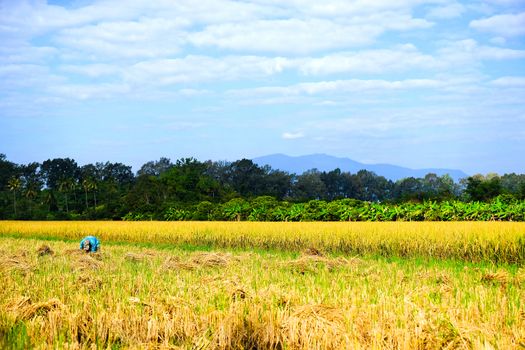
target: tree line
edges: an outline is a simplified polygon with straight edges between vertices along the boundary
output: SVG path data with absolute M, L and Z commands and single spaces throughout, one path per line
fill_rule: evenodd
M 486 212 L 479 218 L 519 220 L 520 215 L 504 216 L 501 211 L 520 211 L 519 203 L 525 199 L 525 174 L 475 175 L 456 182 L 448 175 L 439 176 L 431 173 L 422 178 L 407 178 L 394 182 L 367 170 L 362 170 L 354 174 L 336 169 L 329 171 L 310 170 L 300 174 L 293 174 L 266 166 L 259 166 L 247 158 L 231 162 L 219 161 L 199 161 L 194 158 L 183 158 L 173 162 L 167 158 L 146 162 L 135 174 L 131 167 L 121 163 L 101 162 L 80 166 L 72 158 L 53 158 L 40 163 L 17 164 L 8 160 L 4 154 L 0 154 L 0 219 L 54 220 L 82 219 L 86 220 L 119 219 L 200 220 L 360 220 L 405 220 L 429 219 L 429 212 L 434 211 L 435 219 L 470 219 L 477 217 L 460 203 L 477 203 L 474 212 Z M 444 212 L 449 214 L 438 215 L 434 209 L 437 204 L 454 208 L 456 214 L 445 208 Z M 481 203 L 492 203 L 487 212 Z

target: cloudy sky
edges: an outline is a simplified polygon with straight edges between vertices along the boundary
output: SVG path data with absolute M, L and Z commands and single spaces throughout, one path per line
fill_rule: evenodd
M 349 158 L 366 163 L 388 163 L 415 168 L 436 167 L 457 168 L 469 173 L 525 173 L 525 2 L 521 0 L 241 0 L 80 0 L 76 1 L 0 0 L 0 152 L 19 164 L 59 157 L 73 157 L 80 165 L 100 161 L 123 162 L 137 170 L 144 163 L 164 156 L 173 160 L 193 156 L 200 160 L 233 160 L 277 153 L 295 155 L 322 153 Z

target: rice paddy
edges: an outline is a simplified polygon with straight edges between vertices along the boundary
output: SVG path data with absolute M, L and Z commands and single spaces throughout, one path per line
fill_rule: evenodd
M 525 271 L 522 254 L 525 225 L 518 223 L 408 223 L 326 223 L 165 223 L 150 222 L 130 223 L 100 222 L 0 222 L 0 229 L 0 344 L 3 348 L 70 349 L 112 348 L 137 349 L 517 349 L 525 347 Z M 97 235 L 103 243 L 100 253 L 86 254 L 78 250 L 78 241 L 87 234 Z

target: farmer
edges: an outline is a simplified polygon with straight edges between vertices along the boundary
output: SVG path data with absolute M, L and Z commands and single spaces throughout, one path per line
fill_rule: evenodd
M 97 252 L 99 249 L 99 245 L 100 245 L 99 241 L 96 237 L 92 236 L 86 236 L 80 243 L 80 249 L 83 250 L 88 253 L 91 252 Z

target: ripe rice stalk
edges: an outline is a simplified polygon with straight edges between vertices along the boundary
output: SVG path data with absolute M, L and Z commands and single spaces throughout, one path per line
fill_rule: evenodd
M 49 299 L 48 301 L 33 303 L 30 298 L 26 296 L 22 296 L 13 300 L 13 301 L 7 304 L 6 309 L 15 315 L 16 319 L 21 320 L 27 320 L 31 319 L 36 316 L 45 316 L 49 312 L 53 310 L 62 310 L 66 308 L 59 299 L 55 298 Z
M 278 312 L 264 312 L 260 305 L 251 305 L 244 303 L 234 303 L 224 316 L 219 319 L 214 331 L 212 340 L 209 348 L 221 350 L 232 349 L 281 349 L 285 348 L 286 341 L 285 336 L 282 331 L 283 327 L 282 321 L 283 315 Z M 217 322 L 210 322 L 212 324 Z
M 517 284 L 525 284 L 525 268 L 521 267 L 523 268 L 519 268 L 516 272 L 515 279 Z
M 500 263 L 525 263 L 525 248 L 523 235 L 525 223 L 521 222 L 314 222 L 152 222 L 29 222 L 5 221 L 0 223 L 0 234 L 15 234 L 20 236 L 43 237 L 54 237 L 62 239 L 81 239 L 79 232 L 89 232 L 105 241 L 118 241 L 172 244 L 213 245 L 223 247 L 255 247 L 299 251 L 313 246 L 321 253 L 327 252 L 350 254 L 374 254 L 405 257 L 420 256 Z

